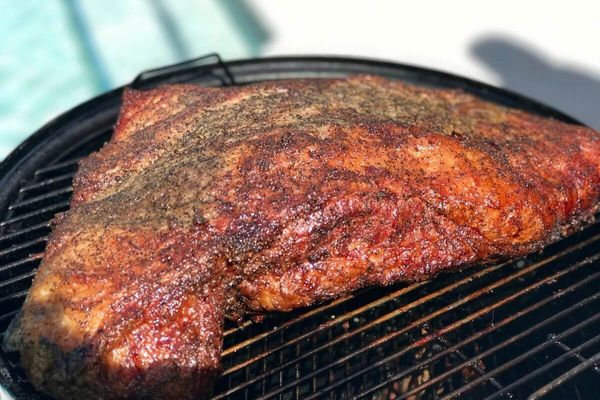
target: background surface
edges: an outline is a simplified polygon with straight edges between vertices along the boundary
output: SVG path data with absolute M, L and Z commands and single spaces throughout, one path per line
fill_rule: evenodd
M 0 159 L 41 125 L 62 112 L 98 94 L 129 82 L 139 71 L 218 51 L 225 60 L 266 55 L 304 54 L 329 54 L 363 56 L 420 65 L 463 75 L 517 91 L 552 105 L 600 130 L 600 54 L 597 43 L 600 33 L 600 1 L 572 0 L 568 2 L 521 1 L 483 2 L 456 0 L 451 2 L 422 0 L 416 2 L 372 0 L 359 1 L 343 0 L 65 0 L 0 0 L 0 133 Z

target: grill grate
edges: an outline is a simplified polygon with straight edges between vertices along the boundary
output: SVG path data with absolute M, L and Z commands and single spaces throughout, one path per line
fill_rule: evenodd
M 282 394 L 286 397 L 318 398 L 330 392 L 341 398 L 380 398 L 381 393 L 396 391 L 394 398 L 432 398 L 437 395 L 470 394 L 477 399 L 487 393 L 493 398 L 507 392 L 508 397 L 525 394 L 532 387 L 527 384 L 539 377 L 548 382 L 555 374 L 584 362 L 582 351 L 600 351 L 600 314 L 593 314 L 597 309 L 600 272 L 593 273 L 600 254 L 593 254 L 600 238 L 598 227 L 590 227 L 571 245 L 559 243 L 542 254 L 529 259 L 489 266 L 442 277 L 433 281 L 385 289 L 375 289 L 317 308 L 299 316 L 274 322 L 276 328 L 266 327 L 259 332 L 250 332 L 248 338 L 231 340 L 230 336 L 249 330 L 232 329 L 226 338 L 232 343 L 223 353 L 226 367 L 225 377 L 217 399 L 247 390 L 250 398 L 266 398 Z M 272 378 L 285 375 L 288 370 L 300 375 L 281 382 Z M 264 372 L 254 371 L 262 362 L 270 367 Z M 304 386 L 311 386 L 312 394 L 298 392 Z M 562 339 L 570 341 L 573 349 L 562 343 Z M 273 382 L 273 389 L 264 387 Z M 295 324 L 303 327 L 291 329 Z M 229 382 L 240 382 L 233 386 Z
M 459 273 L 445 274 L 431 281 L 364 290 L 356 294 L 308 309 L 270 316 L 260 323 L 247 322 L 240 326 L 226 323 L 223 357 L 224 373 L 214 388 L 215 399 L 422 399 L 484 398 L 489 399 L 593 399 L 600 391 L 600 299 L 600 224 L 591 224 L 582 231 L 527 258 L 471 268 Z M 23 302 L 41 258 L 52 216 L 67 209 L 72 190 L 71 184 L 79 159 L 100 147 L 110 136 L 112 121 L 69 143 L 51 162 L 36 169 L 24 179 L 0 223 L 0 330 L 4 331 Z M 29 398 L 44 398 L 33 392 L 14 354 L 0 353 L 5 369 L 0 368 L 0 379 L 19 395 Z

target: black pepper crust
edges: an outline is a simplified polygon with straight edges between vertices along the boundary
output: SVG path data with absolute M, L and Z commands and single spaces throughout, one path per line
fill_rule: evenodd
M 112 140 L 80 164 L 70 210 L 58 218 L 38 273 L 20 315 L 11 327 L 4 344 L 20 352 L 23 365 L 35 386 L 59 398 L 79 399 L 148 398 L 176 399 L 208 396 L 212 381 L 219 373 L 224 317 L 240 319 L 245 315 L 289 310 L 337 297 L 366 286 L 430 278 L 441 271 L 535 251 L 594 215 L 600 192 L 600 134 L 590 129 L 566 124 L 491 104 L 459 91 L 425 89 L 366 75 L 347 79 L 279 81 L 236 88 L 210 89 L 187 85 L 166 86 L 145 92 L 125 91 L 123 109 Z

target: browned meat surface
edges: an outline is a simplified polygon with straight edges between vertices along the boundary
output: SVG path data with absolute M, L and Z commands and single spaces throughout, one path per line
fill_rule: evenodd
M 148 398 L 175 399 L 206 395 L 219 372 L 223 317 L 241 318 L 247 312 L 285 311 L 340 296 L 365 286 L 429 278 L 441 271 L 500 257 L 520 255 L 537 250 L 592 215 L 600 195 L 600 133 L 494 105 L 457 91 L 425 89 L 365 76 L 341 80 L 282 81 L 235 88 L 209 89 L 192 86 L 168 86 L 145 92 L 127 91 L 113 140 L 83 162 L 76 177 L 71 210 L 58 218 L 42 264 L 21 313 L 11 328 L 5 344 L 20 352 L 23 365 L 35 386 L 62 399 Z

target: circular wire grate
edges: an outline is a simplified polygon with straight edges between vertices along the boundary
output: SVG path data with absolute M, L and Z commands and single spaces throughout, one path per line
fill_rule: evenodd
M 272 315 L 260 323 L 245 322 L 242 326 L 226 324 L 223 357 L 224 373 L 214 388 L 215 399 L 319 399 L 408 399 L 497 398 L 592 399 L 600 392 L 600 270 L 600 224 L 592 224 L 582 231 L 547 248 L 543 253 L 517 260 L 471 268 L 459 273 L 445 274 L 431 281 L 370 289 L 316 307 Z M 117 116 L 121 88 L 68 112 L 43 128 L 1 165 L 3 187 L 0 201 L 0 328 L 3 332 L 21 306 L 40 261 L 50 229 L 49 221 L 56 213 L 68 209 L 77 162 L 109 140 Z M 143 74 L 134 82 L 140 88 L 167 82 L 195 82 L 202 85 L 219 86 L 282 78 L 340 76 L 355 73 L 372 73 L 431 86 L 458 87 L 497 102 L 562 119 L 569 118 L 553 110 L 504 91 L 450 75 L 402 65 L 361 60 L 332 58 L 288 58 L 239 61 L 226 64 L 214 57 Z M 0 352 L 0 381 L 19 398 L 42 399 L 29 384 L 15 354 Z

